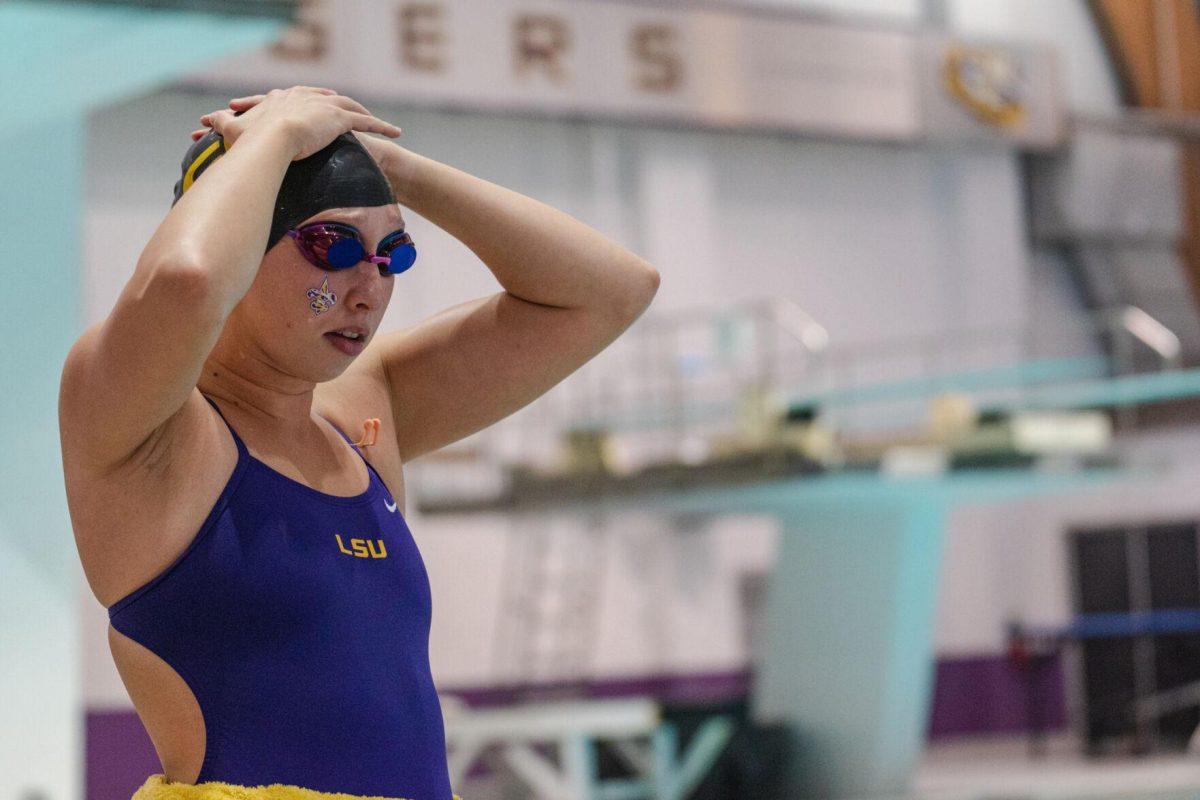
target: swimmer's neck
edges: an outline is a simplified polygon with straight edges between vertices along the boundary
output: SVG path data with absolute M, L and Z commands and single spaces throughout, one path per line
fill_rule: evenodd
M 231 358 L 218 349 L 210 354 L 204 365 L 197 387 L 201 393 L 239 409 L 246 415 L 269 425 L 284 427 L 307 424 L 311 421 L 315 383 L 281 373 L 262 360 L 246 356 Z

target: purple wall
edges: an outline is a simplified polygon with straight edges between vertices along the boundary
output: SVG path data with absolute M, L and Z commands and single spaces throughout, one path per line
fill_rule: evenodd
M 934 740 L 985 733 L 1015 733 L 1028 730 L 1026 689 L 1031 684 L 1037 700 L 1034 713 L 1041 714 L 1040 726 L 1045 730 L 1060 730 L 1066 723 L 1062 670 L 1058 659 L 1051 659 L 1027 682 L 1003 655 L 938 660 L 935 679 L 928 737 Z M 506 705 L 523 698 L 653 696 L 668 702 L 722 701 L 745 697 L 752 681 L 749 671 L 716 674 L 647 676 L 642 678 L 594 682 L 584 686 L 563 684 L 516 687 L 489 687 L 445 689 L 474 706 Z M 86 800 L 128 800 L 149 774 L 161 771 L 155 751 L 136 714 L 131 711 L 93 711 L 87 713 L 86 740 Z
M 150 739 L 136 714 L 131 711 L 90 711 L 86 713 L 85 746 L 85 800 L 128 800 L 149 774 L 161 772 L 161 766 Z
M 1066 726 L 1065 694 L 1061 663 L 1057 657 L 1044 659 L 1036 669 L 1020 672 L 1003 655 L 938 660 L 930 716 L 929 737 L 934 740 L 983 733 L 1023 732 L 1031 729 L 1058 730 Z

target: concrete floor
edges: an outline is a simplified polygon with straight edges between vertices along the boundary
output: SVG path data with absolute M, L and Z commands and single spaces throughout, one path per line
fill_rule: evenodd
M 902 798 L 864 798 L 860 800 L 1200 800 L 1200 754 L 1090 760 L 1083 758 L 1077 742 L 1071 737 L 1054 738 L 1047 743 L 1047 755 L 1040 759 L 1030 759 L 1025 739 L 1008 737 L 973 739 L 935 745 L 928 749 L 916 774 L 912 793 Z M 470 800 L 534 800 L 528 790 L 495 776 L 473 781 L 458 791 Z M 754 800 L 750 798 L 729 798 L 729 800 Z
M 1130 758 L 1084 759 L 1074 738 L 1062 737 L 1047 742 L 1047 756 L 1040 759 L 1030 759 L 1025 739 L 1003 738 L 970 740 L 932 746 L 926 752 L 914 782 L 913 800 L 1119 800 L 1200 800 L 1200 754 Z

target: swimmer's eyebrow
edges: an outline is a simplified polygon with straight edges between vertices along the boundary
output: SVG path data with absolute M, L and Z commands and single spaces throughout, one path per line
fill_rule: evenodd
M 363 209 L 356 208 L 352 210 L 342 209 L 329 209 L 322 213 L 330 219 L 334 219 L 350 221 L 360 221 L 365 213 Z
M 344 218 L 351 221 L 360 222 L 367 213 L 365 209 L 359 208 L 355 208 L 351 210 L 337 210 L 339 211 L 330 210 L 330 213 L 337 218 Z M 400 227 L 396 230 L 404 229 L 407 225 L 407 220 L 401 216 L 399 223 Z
M 384 234 L 379 240 L 379 243 L 381 243 L 394 235 L 407 233 L 406 227 L 402 226 Z

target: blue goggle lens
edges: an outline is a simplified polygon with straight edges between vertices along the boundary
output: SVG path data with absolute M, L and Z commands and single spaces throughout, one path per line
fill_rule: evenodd
M 393 248 L 389 253 L 390 263 L 388 267 L 390 272 L 394 274 L 398 274 L 403 272 L 413 266 L 417 257 L 417 252 L 415 246 L 411 243 L 402 243 Z
M 344 236 L 331 244 L 326 253 L 327 262 L 335 269 L 344 269 L 354 266 L 362 260 L 365 252 L 361 242 L 354 238 Z

